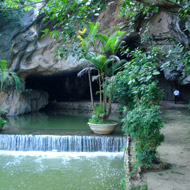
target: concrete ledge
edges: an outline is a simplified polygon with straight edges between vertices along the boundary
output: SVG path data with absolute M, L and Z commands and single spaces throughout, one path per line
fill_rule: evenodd
M 54 109 L 69 110 L 77 110 L 91 112 L 93 111 L 92 107 L 91 102 L 57 102 L 53 101 L 55 102 L 50 102 L 49 106 Z M 114 103 L 113 102 L 111 107 L 112 113 L 117 112 L 118 112 L 118 104 Z M 95 102 L 95 104 L 98 104 L 98 102 Z

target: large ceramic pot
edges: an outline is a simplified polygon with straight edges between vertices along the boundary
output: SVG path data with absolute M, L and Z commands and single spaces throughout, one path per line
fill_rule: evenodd
M 118 123 L 104 124 L 98 124 L 88 123 L 89 126 L 92 131 L 97 134 L 101 134 L 104 135 L 109 134 L 116 128 L 117 124 Z

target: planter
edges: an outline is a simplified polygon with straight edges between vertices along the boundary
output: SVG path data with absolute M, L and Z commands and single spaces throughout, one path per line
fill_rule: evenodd
M 117 124 L 118 123 L 104 124 L 98 124 L 88 123 L 89 126 L 92 131 L 97 134 L 101 134 L 104 135 L 109 134 L 116 128 Z

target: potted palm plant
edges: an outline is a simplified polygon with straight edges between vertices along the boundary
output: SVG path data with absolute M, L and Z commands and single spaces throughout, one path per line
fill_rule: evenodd
M 117 124 L 116 122 L 109 121 L 109 116 L 111 112 L 112 90 L 112 82 L 114 74 L 119 67 L 122 63 L 118 56 L 116 56 L 116 52 L 120 46 L 121 42 L 121 38 L 125 32 L 118 30 L 109 36 L 105 34 L 98 32 L 99 23 L 92 23 L 90 22 L 88 26 L 88 30 L 84 29 L 83 31 L 79 31 L 78 37 L 80 41 L 80 46 L 84 53 L 84 59 L 88 60 L 98 72 L 99 90 L 99 105 L 95 106 L 93 105 L 93 111 L 92 116 L 89 120 L 89 125 L 91 129 L 94 133 L 103 134 L 108 134 L 113 131 Z M 92 89 L 91 91 L 91 98 L 92 96 Z M 108 89 L 108 83 L 109 85 L 109 92 Z M 88 31 L 88 33 L 85 32 Z

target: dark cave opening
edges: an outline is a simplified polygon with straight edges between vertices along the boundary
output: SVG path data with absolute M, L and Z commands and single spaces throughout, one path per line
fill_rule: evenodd
M 89 84 L 88 75 L 87 73 L 80 77 L 76 77 L 78 72 L 74 72 L 70 73 L 66 73 L 49 75 L 32 75 L 28 76 L 25 80 L 25 85 L 26 89 L 41 90 L 47 92 L 49 95 L 49 102 L 55 101 L 58 102 L 65 102 L 86 101 L 90 101 L 90 97 Z M 128 47 L 131 51 L 138 47 L 138 39 L 137 37 L 133 37 L 131 38 L 127 38 L 123 40 L 124 44 L 124 46 Z M 98 84 L 97 80 L 93 82 L 92 81 L 92 85 L 94 100 L 98 100 L 99 98 L 99 94 L 95 93 L 100 90 Z M 126 55 L 122 55 L 120 51 L 119 52 L 118 50 L 117 55 L 120 59 L 131 59 L 126 57 Z M 92 73 L 92 75 L 97 75 L 97 71 L 96 73 Z
M 172 101 L 174 100 L 174 96 L 173 93 L 176 88 L 180 91 L 180 101 L 185 102 L 186 102 L 186 103 L 190 101 L 190 97 L 189 93 L 190 89 L 190 85 L 189 84 L 185 85 L 180 85 L 178 80 L 177 79 L 175 80 L 167 80 L 164 75 L 164 74 L 163 70 L 157 78 L 158 80 L 158 85 L 161 90 L 162 90 L 163 94 L 163 100 L 168 101 Z
M 45 91 L 49 94 L 49 102 L 53 101 L 60 102 L 64 102 L 85 101 L 90 101 L 89 83 L 87 74 L 85 74 L 81 77 L 77 77 L 77 73 L 74 73 L 70 74 L 63 74 L 47 76 L 42 76 L 32 75 L 27 77 L 25 81 L 25 85 L 26 89 L 40 90 Z M 92 84 L 93 91 L 94 97 L 96 100 L 99 96 L 95 94 L 98 89 L 98 84 L 95 80 Z

